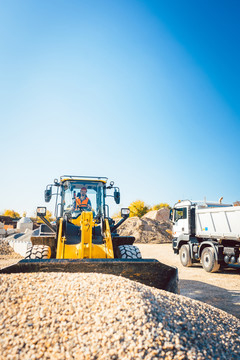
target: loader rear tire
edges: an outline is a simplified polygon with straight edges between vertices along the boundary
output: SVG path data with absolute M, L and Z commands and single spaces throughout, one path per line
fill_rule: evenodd
M 116 252 L 117 258 L 124 259 L 140 259 L 142 258 L 141 253 L 138 247 L 137 247 L 133 245 L 120 245 L 119 247 L 118 245 Z
M 192 262 L 190 254 L 190 249 L 188 244 L 184 244 L 186 245 L 182 245 L 179 252 L 180 260 L 183 266 L 187 267 L 191 267 L 192 266 Z
M 211 247 L 208 247 L 204 248 L 201 255 L 201 260 L 202 266 L 206 272 L 215 272 L 219 270 L 220 266 L 220 265 L 216 259 L 214 251 L 215 250 Z
M 26 254 L 25 259 L 50 259 L 51 257 L 51 249 L 49 246 L 43 245 L 35 245 L 33 246 L 27 250 Z

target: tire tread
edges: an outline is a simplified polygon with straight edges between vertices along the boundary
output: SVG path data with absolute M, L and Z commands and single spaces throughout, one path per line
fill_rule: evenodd
M 49 246 L 45 245 L 35 245 L 26 250 L 27 251 L 25 257 L 25 259 L 50 259 L 51 255 L 51 249 Z
M 140 259 L 142 258 L 141 253 L 138 247 L 137 247 L 133 245 L 119 245 L 117 251 L 117 256 L 118 258 L 127 259 Z

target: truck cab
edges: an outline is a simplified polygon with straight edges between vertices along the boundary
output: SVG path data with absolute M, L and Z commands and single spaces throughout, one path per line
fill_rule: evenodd
M 174 238 L 178 238 L 181 235 L 190 235 L 190 223 L 189 219 L 191 206 L 191 201 L 187 200 L 183 201 L 180 201 L 174 205 L 173 211 L 172 214 L 173 230 L 173 234 Z

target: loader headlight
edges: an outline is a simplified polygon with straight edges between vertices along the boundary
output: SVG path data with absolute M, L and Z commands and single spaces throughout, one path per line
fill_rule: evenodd
M 121 216 L 124 217 L 129 217 L 130 211 L 130 209 L 128 208 L 122 208 L 121 211 Z
M 39 215 L 44 216 L 46 215 L 46 207 L 38 207 L 37 210 L 37 216 L 41 216 Z

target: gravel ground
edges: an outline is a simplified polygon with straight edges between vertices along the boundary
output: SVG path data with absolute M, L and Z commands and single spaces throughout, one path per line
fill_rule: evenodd
M 143 258 L 154 258 L 168 265 L 177 267 L 180 281 L 180 294 L 196 300 L 200 300 L 227 312 L 235 316 L 240 319 L 240 268 L 231 269 L 230 267 L 215 273 L 209 273 L 204 270 L 200 264 L 195 264 L 191 267 L 185 267 L 181 264 L 179 255 L 174 254 L 171 244 L 137 244 L 137 245 L 141 251 Z
M 8 360 L 23 359 L 78 359 L 82 360 L 111 359 L 131 360 L 147 359 L 229 359 L 234 360 L 240 358 L 240 321 L 231 315 L 201 302 L 153 288 L 134 282 L 124 278 L 100 274 L 50 273 L 32 273 L 28 274 L 0 275 L 0 359 Z

